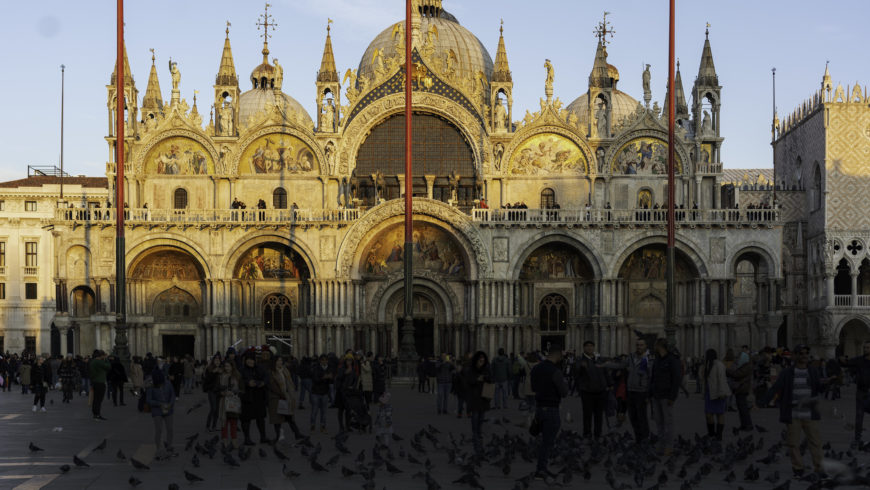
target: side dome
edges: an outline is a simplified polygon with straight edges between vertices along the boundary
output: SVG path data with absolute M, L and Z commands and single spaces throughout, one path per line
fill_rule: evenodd
M 483 72 L 489 82 L 493 73 L 493 62 L 491 56 L 478 38 L 470 31 L 462 26 L 454 16 L 443 10 L 439 10 L 436 16 L 425 15 L 421 16 L 421 37 L 425 39 L 430 28 L 433 24 L 439 33 L 435 42 L 436 50 L 434 56 L 439 59 L 433 61 L 439 65 L 431 68 L 440 69 L 446 55 L 452 49 L 458 58 L 457 77 L 475 79 L 478 72 Z M 374 60 L 375 50 L 381 49 L 381 54 L 385 59 L 396 55 L 396 46 L 393 36 L 393 31 L 396 24 L 393 24 L 378 35 L 370 44 L 363 55 L 358 70 L 358 76 L 374 77 Z M 398 22 L 404 31 L 405 20 Z
M 285 110 L 291 110 L 303 115 L 306 126 L 312 126 L 313 122 L 309 114 L 299 102 L 287 94 L 271 88 L 257 88 L 244 92 L 239 97 L 239 123 L 246 125 L 249 118 L 264 109 L 270 108 L 276 104 L 277 97 L 281 97 Z
M 633 114 L 636 110 L 639 102 L 627 94 L 618 90 L 614 90 L 612 97 L 612 107 L 611 120 L 614 125 L 621 121 L 623 117 Z M 580 123 L 589 124 L 588 115 L 588 93 L 582 95 L 569 104 L 566 109 L 576 115 Z

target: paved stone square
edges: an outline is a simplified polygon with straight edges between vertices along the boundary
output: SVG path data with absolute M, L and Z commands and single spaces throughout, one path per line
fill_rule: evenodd
M 290 480 L 282 475 L 282 465 L 270 446 L 254 446 L 250 458 L 235 469 L 224 464 L 220 451 L 213 459 L 200 454 L 201 467 L 195 469 L 191 463 L 194 451 L 184 451 L 185 438 L 198 433 L 200 444 L 216 435 L 204 430 L 207 405 L 188 412 L 190 408 L 206 400 L 200 391 L 179 400 L 175 417 L 175 447 L 180 455 L 167 461 L 154 460 L 153 429 L 150 415 L 138 413 L 135 400 L 128 398 L 126 406 L 114 408 L 109 401 L 102 410 L 107 422 L 92 421 L 85 397 L 76 397 L 71 405 L 60 403 L 61 393 L 53 391 L 48 396 L 47 413 L 31 413 L 31 397 L 15 392 L 0 394 L 0 489 L 127 489 L 131 475 L 142 482 L 136 489 L 166 489 L 174 482 L 181 488 L 246 489 L 249 483 L 265 489 L 363 489 L 364 479 L 358 475 L 342 477 L 342 466 L 357 472 L 356 457 L 366 449 L 365 464 L 372 462 L 373 435 L 352 434 L 346 442 L 351 454 L 340 456 L 337 464 L 328 467 L 328 473 L 316 473 L 289 439 L 277 445 L 289 458 L 287 466 L 301 475 Z M 375 489 L 426 489 L 425 479 L 413 475 L 425 471 L 423 465 L 409 462 L 409 455 L 421 462 L 432 461 L 431 477 L 443 488 L 472 488 L 455 482 L 463 474 L 458 464 L 447 464 L 451 432 L 460 445 L 458 455 L 471 451 L 469 419 L 436 414 L 435 396 L 393 384 L 394 431 L 405 440 L 392 443 L 393 464 L 403 472 L 392 475 L 382 466 L 375 471 Z M 766 456 L 768 447 L 781 440 L 782 425 L 777 422 L 777 410 L 763 409 L 752 412 L 755 423 L 769 430 L 752 438 L 764 440 L 764 446 L 723 472 L 721 463 L 714 462 L 711 473 L 687 489 L 773 489 L 792 474 L 784 449 L 775 463 L 767 465 L 756 462 Z M 842 401 L 823 402 L 822 435 L 834 452 L 849 451 L 854 389 L 844 389 Z M 517 455 L 506 476 L 494 458 L 478 467 L 481 485 L 487 489 L 515 489 L 516 480 L 531 474 L 535 466 Z M 528 435 L 523 426 L 527 414 L 518 409 L 519 401 L 511 400 L 509 409 L 490 411 L 484 429 L 487 443 L 494 434 Z M 681 396 L 676 405 L 677 434 L 688 436 L 705 431 L 702 397 L 693 394 L 688 399 Z M 336 409 L 328 410 L 329 435 L 311 434 L 311 443 L 323 446 L 318 461 L 324 465 L 338 453 L 332 438 L 337 431 Z M 660 489 L 680 489 L 683 481 L 692 478 L 709 458 L 688 467 L 685 479 L 677 476 L 687 455 L 677 450 L 675 470 Z M 577 473 L 565 488 L 606 488 L 604 462 L 590 467 L 592 477 L 587 481 Z M 563 403 L 563 431 L 581 431 L 580 398 L 572 397 Z M 637 487 L 633 474 L 615 471 L 617 487 L 652 489 L 665 466 L 659 461 L 654 474 Z M 435 450 L 432 442 L 423 437 L 424 455 L 411 448 L 413 434 L 430 424 L 441 432 L 434 435 L 443 449 Z M 737 421 L 737 413 L 727 413 L 724 445 L 733 444 L 737 438 L 731 432 Z M 842 465 L 856 458 L 859 466 L 870 464 L 870 452 L 843 453 Z M 118 450 L 150 466 L 150 470 L 137 470 L 117 457 Z M 760 469 L 760 478 L 755 482 L 744 481 L 744 470 L 751 463 Z M 301 430 L 308 434 L 308 407 L 296 415 Z M 182 470 L 187 470 L 205 479 L 202 483 L 188 484 Z M 77 455 L 89 464 L 90 468 L 75 468 L 72 455 Z M 810 482 L 792 481 L 791 488 L 810 488 Z M 723 480 L 732 468 L 737 479 L 730 484 Z M 28 452 L 29 441 L 45 450 L 37 453 Z M 530 488 L 549 488 L 545 482 L 530 481 Z M 781 477 L 775 485 L 765 480 L 777 471 Z M 58 468 L 66 463 L 74 467 L 64 475 Z M 105 450 L 94 450 L 104 438 L 108 441 Z M 584 459 L 589 457 L 590 449 L 584 446 Z M 550 471 L 558 472 L 562 466 L 554 464 Z M 273 437 L 272 427 L 267 424 L 268 436 Z M 618 430 L 624 432 L 630 430 L 627 424 Z M 570 410 L 573 422 L 565 421 Z

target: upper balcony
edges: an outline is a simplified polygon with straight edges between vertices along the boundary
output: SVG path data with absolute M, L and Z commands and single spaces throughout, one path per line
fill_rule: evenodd
M 322 224 L 326 225 L 345 226 L 357 220 L 367 212 L 368 208 L 335 209 L 136 209 L 125 209 L 125 222 L 131 226 L 178 225 L 182 226 L 215 225 L 285 225 L 306 226 Z M 470 209 L 470 218 L 482 226 L 632 226 L 667 225 L 667 213 L 664 209 L 480 209 Z M 780 209 L 676 209 L 675 214 L 677 226 L 772 226 L 780 221 Z M 56 209 L 56 220 L 78 224 L 113 226 L 116 217 L 114 209 L 73 209 Z

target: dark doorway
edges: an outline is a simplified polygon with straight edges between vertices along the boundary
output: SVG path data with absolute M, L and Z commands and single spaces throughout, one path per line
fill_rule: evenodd
M 414 318 L 414 326 L 415 348 L 418 356 L 425 357 L 434 356 L 434 319 L 418 319 Z M 401 318 L 399 324 L 401 326 Z
M 170 335 L 164 334 L 162 336 L 163 356 L 177 356 L 194 355 L 195 336 L 191 335 Z
M 67 330 L 66 341 L 66 353 L 75 353 L 75 329 L 76 328 L 72 327 Z
M 52 324 L 50 332 L 50 350 L 51 356 L 57 356 L 61 354 L 61 335 L 59 330 L 56 326 Z
M 549 347 L 553 344 L 558 344 L 562 346 L 563 350 L 565 349 L 565 335 L 541 335 L 541 352 L 549 352 Z

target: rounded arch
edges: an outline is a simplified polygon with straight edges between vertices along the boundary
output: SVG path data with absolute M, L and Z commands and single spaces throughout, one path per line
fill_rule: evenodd
M 473 224 L 468 216 L 457 209 L 439 201 L 421 198 L 414 198 L 413 203 L 414 220 L 424 220 L 428 217 L 429 221 L 442 227 L 451 232 L 463 249 L 468 261 L 468 278 L 473 280 L 487 273 L 491 268 L 491 260 L 489 251 L 485 244 L 478 228 Z M 360 278 L 360 270 L 355 264 L 359 264 L 370 240 L 365 237 L 372 237 L 380 230 L 394 222 L 396 218 L 404 216 L 404 200 L 391 200 L 372 208 L 350 227 L 339 245 L 336 264 L 337 274 L 347 277 Z
M 89 248 L 83 244 L 72 244 L 67 248 L 63 258 L 66 260 L 64 264 L 67 278 L 70 279 L 88 280 L 91 276 L 91 272 L 92 256 Z
M 511 267 L 511 278 L 518 279 L 522 271 L 523 266 L 530 256 L 537 250 L 547 245 L 556 244 L 565 244 L 577 250 L 591 268 L 595 279 L 603 277 L 604 270 L 602 257 L 583 243 L 571 236 L 563 233 L 554 233 L 550 231 L 538 233 L 528 240 L 519 247 L 520 253 L 516 255 L 516 259 Z
M 179 320 L 195 321 L 200 316 L 201 312 L 200 303 L 192 293 L 184 289 L 177 286 L 173 286 L 156 295 L 151 305 L 151 314 L 157 319 L 181 321 Z
M 302 240 L 296 237 L 292 239 L 276 234 L 259 231 L 255 231 L 246 235 L 239 239 L 229 248 L 229 252 L 224 255 L 224 259 L 220 264 L 219 268 L 224 278 L 233 278 L 236 266 L 244 254 L 256 246 L 271 243 L 280 244 L 285 246 L 296 252 L 303 261 L 307 267 L 311 277 L 318 277 L 316 256 L 308 245 Z
M 349 176 L 353 169 L 353 160 L 358 153 L 361 145 L 371 130 L 389 117 L 402 113 L 404 106 L 404 93 L 395 93 L 372 103 L 353 116 L 347 124 L 338 150 L 339 160 L 338 172 Z M 465 107 L 446 97 L 433 93 L 419 92 L 414 94 L 414 103 L 415 111 L 431 113 L 447 120 L 459 130 L 471 147 L 474 157 L 475 173 L 482 176 L 484 151 L 482 134 L 486 132 L 478 115 L 471 112 Z
M 759 242 L 749 242 L 744 244 L 734 253 L 729 256 L 726 262 L 726 271 L 731 274 L 742 256 L 749 254 L 753 254 L 764 261 L 767 271 L 768 276 L 772 278 L 782 278 L 782 262 L 776 259 L 777 255 L 769 249 L 767 245 Z
M 221 160 L 219 153 L 212 143 L 210 138 L 206 137 L 200 132 L 188 129 L 171 129 L 173 130 L 148 132 L 143 145 L 139 148 L 138 152 L 134 158 L 134 166 L 136 173 L 141 175 L 145 173 L 145 159 L 154 147 L 166 140 L 175 137 L 183 137 L 191 139 L 200 144 L 209 154 L 215 166 L 215 173 L 220 174 L 221 172 L 219 167 Z
M 452 289 L 438 278 L 428 274 L 420 274 L 414 273 L 414 293 L 426 293 L 437 299 L 437 303 L 444 306 L 444 319 L 460 319 L 464 318 L 461 304 Z M 369 319 L 374 323 L 387 323 L 393 321 L 388 316 L 389 312 L 388 305 L 397 294 L 401 294 L 404 287 L 403 274 L 394 274 L 381 284 L 372 297 L 369 310 Z
M 173 209 L 187 209 L 189 206 L 189 193 L 185 187 L 181 186 L 177 186 L 173 191 L 172 197 Z
M 129 275 L 142 260 L 152 253 L 158 251 L 175 249 L 189 254 L 195 261 L 204 280 L 211 279 L 212 273 L 204 251 L 192 241 L 182 236 L 179 236 L 173 233 L 162 233 L 155 235 L 151 235 L 132 245 L 127 252 L 127 270 Z
M 610 265 L 609 270 L 611 277 L 617 277 L 623 265 L 631 254 L 644 247 L 650 245 L 666 245 L 666 237 L 657 235 L 644 238 L 634 241 L 627 241 L 628 245 L 622 248 L 621 252 L 615 255 L 613 260 Z M 694 267 L 698 277 L 703 279 L 709 275 L 709 270 L 706 262 L 703 256 L 699 250 L 695 245 L 685 241 L 677 239 L 675 242 L 676 252 L 683 254 Z
M 247 152 L 249 146 L 257 141 L 260 137 L 273 134 L 278 135 L 284 134 L 294 137 L 302 141 L 313 152 L 319 173 L 326 174 L 328 170 L 325 165 L 325 156 L 321 147 L 313 137 L 308 130 L 300 130 L 295 127 L 286 125 L 278 126 L 270 125 L 248 134 L 240 140 L 237 147 L 239 150 L 234 154 L 227 170 L 227 174 L 238 176 L 240 172 L 241 159 Z M 281 174 L 273 174 L 269 177 L 279 179 L 287 177 Z M 258 179 L 265 177 L 269 174 L 257 174 Z
M 644 130 L 630 131 L 619 136 L 609 147 L 605 155 L 605 160 L 607 163 L 608 173 L 612 173 L 612 169 L 615 163 L 617 155 L 627 144 L 636 139 L 649 138 L 655 139 L 666 143 L 668 139 L 667 131 L 654 129 L 646 129 Z M 675 151 L 679 165 L 676 174 L 681 176 L 690 174 L 692 166 L 688 151 L 683 145 L 678 143 L 676 146 Z M 667 177 L 666 173 L 660 177 Z
M 79 285 L 72 289 L 69 300 L 70 308 L 70 315 L 75 318 L 81 318 L 88 317 L 96 312 L 96 295 L 91 287 L 83 285 Z
M 833 336 L 838 340 L 838 349 L 842 355 L 862 355 L 862 350 L 861 345 L 865 341 L 870 340 L 870 319 L 866 315 L 856 314 L 852 314 L 844 317 L 837 325 Z
M 505 175 L 510 175 L 515 154 L 530 138 L 542 134 L 551 133 L 564 137 L 579 148 L 582 154 L 585 166 L 582 175 L 588 178 L 591 173 L 591 169 L 595 166 L 590 162 L 594 162 L 593 154 L 594 155 L 584 138 L 579 135 L 571 127 L 549 124 L 543 125 L 535 125 L 527 126 L 521 129 L 515 134 L 510 143 L 505 149 L 502 159 L 501 168 Z
M 291 299 L 285 294 L 273 292 L 264 297 L 261 303 L 263 326 L 263 330 L 267 332 L 289 332 L 292 326 L 292 321 L 295 316 L 295 306 Z

